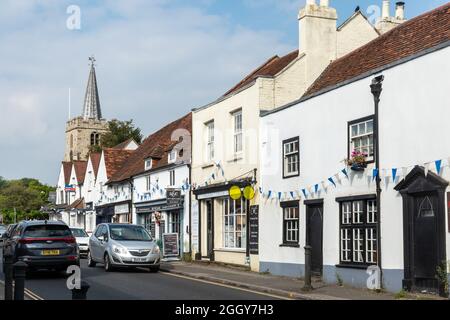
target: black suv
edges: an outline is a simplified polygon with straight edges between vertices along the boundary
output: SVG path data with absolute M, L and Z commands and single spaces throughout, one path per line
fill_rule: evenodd
M 4 253 L 12 253 L 14 262 L 21 261 L 27 263 L 29 270 L 45 269 L 61 271 L 66 269 L 70 265 L 80 265 L 80 259 L 79 251 L 76 240 L 68 226 L 65 223 L 57 221 L 23 221 L 17 225 L 4 247 Z

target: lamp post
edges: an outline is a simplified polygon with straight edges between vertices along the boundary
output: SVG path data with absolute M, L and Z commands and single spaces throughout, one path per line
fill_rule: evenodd
M 384 76 L 382 74 L 381 76 L 375 77 L 372 81 L 371 88 L 371 92 L 374 98 L 374 141 L 375 165 L 375 169 L 377 169 L 376 182 L 376 193 L 377 215 L 377 266 L 379 267 L 380 275 L 380 284 L 382 287 L 382 274 L 383 276 L 382 268 L 381 245 L 381 191 L 380 163 L 379 136 L 379 106 L 380 98 L 382 91 L 382 84 L 384 80 Z

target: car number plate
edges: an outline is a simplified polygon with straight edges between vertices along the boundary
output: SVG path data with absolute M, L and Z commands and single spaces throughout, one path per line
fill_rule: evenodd
M 144 258 L 133 258 L 132 261 L 135 262 L 144 262 L 147 260 Z
M 42 255 L 47 256 L 51 256 L 60 255 L 60 250 L 43 250 L 42 253 Z

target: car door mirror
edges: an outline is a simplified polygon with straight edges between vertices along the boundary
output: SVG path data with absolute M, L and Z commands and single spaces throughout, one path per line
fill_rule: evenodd
M 105 236 L 101 235 L 97 237 L 98 240 L 102 242 L 105 241 L 104 237 Z

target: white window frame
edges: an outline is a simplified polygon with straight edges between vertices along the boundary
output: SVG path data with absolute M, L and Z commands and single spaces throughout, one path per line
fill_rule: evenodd
M 359 197 L 353 199 L 344 201 L 340 203 L 341 208 L 340 227 L 340 260 L 342 264 L 357 265 L 362 265 L 366 266 L 376 264 L 378 258 L 377 245 L 378 241 L 377 236 L 377 214 L 376 199 Z
M 206 160 L 211 163 L 214 159 L 215 155 L 215 125 L 214 120 L 213 120 L 206 123 L 205 122 L 206 134 L 206 141 L 207 145 L 206 152 Z
M 151 189 L 151 175 L 149 175 L 145 177 L 146 185 L 146 191 L 150 191 Z
M 149 158 L 145 160 L 145 170 L 149 170 L 152 169 L 153 159 L 151 158 Z
M 353 121 L 349 123 L 349 139 L 350 137 L 349 146 L 349 158 L 353 151 L 359 151 L 368 154 L 366 161 L 370 162 L 374 160 L 374 117 L 367 117 L 360 120 Z
M 288 245 L 299 245 L 300 226 L 299 207 L 297 204 L 296 206 L 287 206 L 283 208 L 283 244 Z
M 176 150 L 171 150 L 168 155 L 168 163 L 175 163 L 176 161 L 177 155 Z
M 173 187 L 173 185 L 174 187 L 176 183 L 175 178 L 176 180 L 175 171 L 175 170 L 170 170 L 169 173 L 169 186 Z
M 287 178 L 291 177 L 298 176 L 300 172 L 300 152 L 299 137 L 296 137 L 283 141 L 282 151 L 283 153 L 283 178 Z
M 230 249 L 246 249 L 247 237 L 247 200 L 243 198 L 239 200 L 234 200 L 230 198 L 225 198 L 222 200 L 223 222 L 223 248 Z M 240 200 L 240 212 L 237 212 L 236 205 Z M 236 246 L 239 236 L 241 240 L 241 246 Z M 240 224 L 241 228 L 240 231 L 237 227 L 239 220 L 242 222 Z
M 240 109 L 235 111 L 231 114 L 233 118 L 233 151 L 235 155 L 237 154 L 241 154 L 243 151 L 243 116 L 242 109 Z

